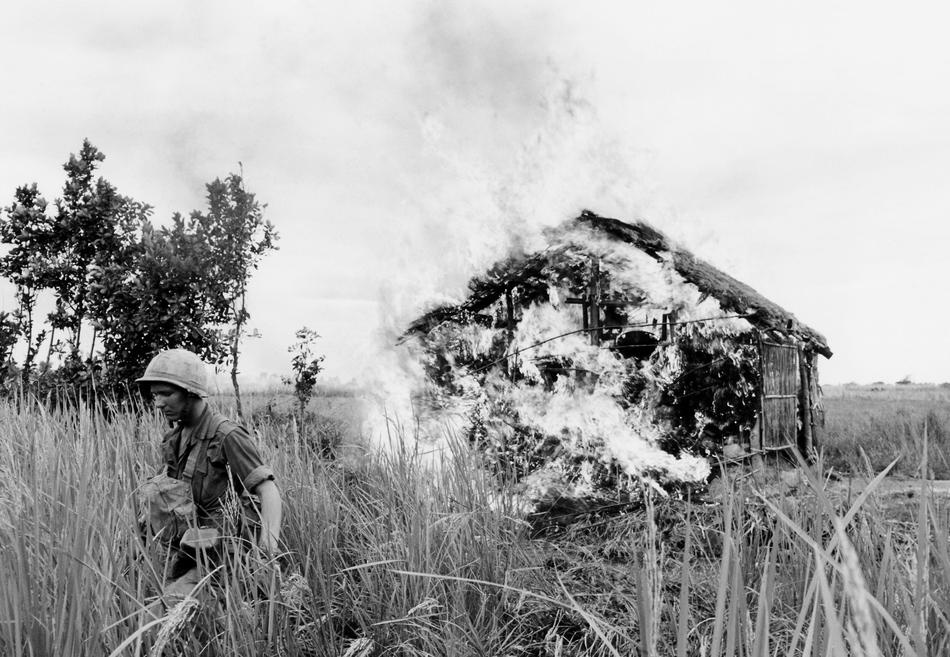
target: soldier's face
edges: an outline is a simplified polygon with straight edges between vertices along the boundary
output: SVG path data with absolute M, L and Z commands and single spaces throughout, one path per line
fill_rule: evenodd
M 171 384 L 159 383 L 151 383 L 150 392 L 154 406 L 157 410 L 161 411 L 167 420 L 171 423 L 178 421 L 186 417 L 191 404 L 191 399 L 186 391 Z

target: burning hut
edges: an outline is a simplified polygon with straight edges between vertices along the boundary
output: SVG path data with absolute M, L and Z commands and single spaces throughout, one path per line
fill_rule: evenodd
M 817 356 L 832 356 L 826 340 L 777 304 L 679 246 L 647 223 L 621 221 L 587 212 L 545 233 L 545 245 L 537 251 L 513 253 L 469 284 L 470 294 L 461 303 L 432 309 L 410 325 L 402 340 L 416 345 L 426 373 L 425 406 L 463 417 L 466 434 L 483 448 L 490 462 L 521 479 L 538 494 L 583 495 L 650 482 L 696 481 L 709 476 L 709 456 L 759 453 L 796 447 L 805 454 L 814 453 L 822 421 Z

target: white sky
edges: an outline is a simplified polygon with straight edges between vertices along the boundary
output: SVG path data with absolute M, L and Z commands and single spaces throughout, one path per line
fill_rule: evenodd
M 122 192 L 154 206 L 156 221 L 203 206 L 204 183 L 244 165 L 248 188 L 256 192 L 281 234 L 280 250 L 266 257 L 251 287 L 252 324 L 265 336 L 246 345 L 243 371 L 251 378 L 289 371 L 288 346 L 296 329 L 306 324 L 320 332 L 329 375 L 347 380 L 375 357 L 381 327 L 400 326 L 426 304 L 458 293 L 467 278 L 500 255 L 508 235 L 575 215 L 583 207 L 622 218 L 645 218 L 824 333 L 836 355 L 822 364 L 823 381 L 950 380 L 950 350 L 944 348 L 949 309 L 941 289 L 950 278 L 950 184 L 950 43 L 945 34 L 950 12 L 942 3 L 790 1 L 688 2 L 225 2 L 5 2 L 0 32 L 0 204 L 9 205 L 16 185 L 36 181 L 49 201 L 62 192 L 62 164 L 86 136 L 108 156 L 100 172 Z

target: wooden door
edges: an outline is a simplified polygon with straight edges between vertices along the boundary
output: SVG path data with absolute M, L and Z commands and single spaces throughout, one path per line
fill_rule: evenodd
M 798 445 L 799 403 L 801 383 L 799 365 L 799 350 L 797 346 L 762 341 L 760 344 L 762 392 L 760 427 L 761 449 L 775 449 Z

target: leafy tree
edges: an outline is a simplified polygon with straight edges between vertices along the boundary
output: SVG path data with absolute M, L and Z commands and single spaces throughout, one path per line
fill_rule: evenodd
M 288 348 L 288 352 L 293 354 L 292 363 L 293 377 L 283 377 L 284 383 L 294 385 L 294 393 L 297 403 L 299 422 L 303 426 L 306 407 L 313 394 L 317 376 L 323 369 L 322 364 L 325 357 L 321 355 L 315 358 L 313 350 L 314 343 L 320 336 L 314 331 L 305 326 L 297 331 L 295 335 L 298 341 Z
M 143 225 L 139 239 L 128 246 L 129 254 L 123 259 L 129 266 L 114 262 L 96 272 L 94 292 L 96 324 L 102 337 L 103 355 L 109 384 L 119 388 L 140 375 L 148 361 L 159 350 L 180 347 L 190 349 L 209 362 L 221 362 L 227 357 L 228 349 L 218 327 L 228 321 L 227 308 L 212 302 L 218 285 L 208 274 L 209 246 L 190 229 L 188 221 L 176 213 L 170 226 L 156 229 L 148 221 Z
M 1 370 L 0 381 L 6 386 L 9 375 L 15 374 L 15 368 L 12 361 L 12 351 L 18 340 L 20 333 L 20 327 L 16 318 L 5 311 L 0 311 L 0 363 L 6 363 Z
M 66 343 L 67 359 L 80 362 L 79 352 L 83 323 L 88 317 L 90 302 L 90 288 L 98 271 L 115 266 L 128 266 L 129 246 L 135 238 L 137 230 L 151 213 L 149 206 L 120 195 L 114 186 L 103 178 L 93 179 L 96 168 L 105 158 L 104 154 L 85 139 L 78 155 L 72 154 L 63 167 L 67 175 L 62 198 L 55 200 L 57 211 L 53 221 L 48 246 L 48 263 L 40 284 L 54 291 L 56 307 L 49 320 L 53 330 L 66 330 L 68 338 Z M 90 349 L 90 359 L 95 350 L 95 334 Z
M 49 334 L 49 343 L 44 380 L 68 386 L 105 383 L 116 390 L 138 375 L 155 352 L 165 348 L 185 347 L 213 363 L 232 362 L 232 376 L 241 412 L 237 379 L 240 342 L 247 322 L 246 293 L 248 280 L 263 254 L 276 247 L 277 233 L 263 217 L 263 206 L 245 189 L 240 174 L 207 184 L 208 211 L 174 216 L 167 227 L 156 228 L 150 223 L 151 208 L 119 193 L 113 185 L 95 173 L 106 157 L 86 139 L 81 149 L 64 164 L 66 183 L 51 215 L 35 184 L 19 188 L 0 221 L 0 241 L 8 247 L 0 259 L 0 273 L 16 287 L 17 308 L 13 316 L 0 315 L 0 356 L 12 366 L 12 349 L 18 338 L 27 342 L 21 377 L 28 385 L 39 348 Z M 47 316 L 48 327 L 38 330 L 35 314 L 38 296 L 44 289 L 52 292 L 55 310 Z M 54 349 L 63 355 L 55 372 L 48 366 Z M 80 355 L 80 345 L 89 349 L 87 359 Z M 64 332 L 66 338 L 56 341 L 56 331 Z M 83 327 L 92 326 L 91 339 Z
M 244 418 L 238 381 L 240 345 L 250 315 L 246 305 L 246 295 L 249 278 L 266 252 L 276 249 L 277 233 L 273 225 L 263 217 L 264 206 L 257 201 L 254 194 L 245 190 L 242 175 L 230 173 L 225 180 L 216 179 L 206 186 L 208 209 L 206 213 L 196 211 L 189 217 L 197 237 L 209 246 L 209 258 L 206 262 L 211 277 L 217 284 L 216 294 L 207 301 L 212 304 L 222 303 L 226 306 L 229 318 L 228 342 L 232 384 L 235 392 L 238 415 Z
M 13 339 L 22 338 L 26 346 L 21 375 L 24 387 L 29 386 L 35 356 L 47 333 L 44 329 L 34 335 L 35 325 L 34 313 L 39 292 L 47 277 L 46 272 L 49 265 L 49 252 L 53 229 L 52 222 L 46 213 L 47 203 L 34 184 L 16 189 L 14 203 L 5 210 L 5 216 L 0 222 L 0 240 L 10 247 L 0 259 L 0 275 L 4 276 L 14 285 L 17 307 L 12 317 L 15 327 Z M 13 344 L 5 352 L 5 360 L 11 356 Z
M 193 211 L 187 218 L 177 213 L 168 227 L 155 228 L 147 221 L 143 223 L 138 241 L 118 244 L 128 252 L 95 270 L 96 324 L 102 336 L 106 369 L 112 383 L 119 384 L 137 375 L 156 351 L 174 347 L 188 348 L 214 364 L 230 361 L 239 414 L 242 413 L 237 379 L 240 341 L 249 315 L 246 308 L 246 288 L 248 280 L 263 253 L 275 248 L 276 232 L 271 224 L 263 219 L 263 208 L 244 187 L 240 176 L 232 174 L 224 181 L 217 179 L 207 185 L 208 212 Z

